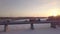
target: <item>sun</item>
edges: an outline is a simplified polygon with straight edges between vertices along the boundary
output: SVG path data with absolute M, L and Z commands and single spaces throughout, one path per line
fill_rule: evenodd
M 58 10 L 57 9 L 53 9 L 51 10 L 50 11 L 50 16 L 57 16 L 58 14 Z
M 52 11 L 52 16 L 57 16 L 57 14 L 58 16 L 57 11 Z

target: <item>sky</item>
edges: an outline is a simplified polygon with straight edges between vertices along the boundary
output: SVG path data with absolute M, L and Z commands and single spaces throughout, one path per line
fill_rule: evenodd
M 45 17 L 50 16 L 54 14 L 55 15 L 58 11 L 58 15 L 59 14 L 60 10 L 60 0 L 0 0 L 0 17 Z M 56 13 L 55 12 L 56 10 Z M 53 12 L 54 12 L 54 13 L 53 14 Z

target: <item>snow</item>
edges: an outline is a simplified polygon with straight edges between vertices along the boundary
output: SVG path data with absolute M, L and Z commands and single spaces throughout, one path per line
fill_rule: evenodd
M 30 28 L 30 24 L 26 24 L 14 25 L 10 25 L 8 26 L 9 30 L 7 32 L 3 32 L 3 27 L 5 26 L 1 25 L 0 26 L 0 34 L 60 34 L 60 27 L 55 28 L 57 29 L 51 28 L 50 29 L 50 24 L 48 23 L 44 24 L 34 24 L 34 28 L 36 29 L 32 30 Z

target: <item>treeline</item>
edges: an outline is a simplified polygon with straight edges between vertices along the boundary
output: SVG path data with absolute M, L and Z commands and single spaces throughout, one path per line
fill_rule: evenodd
M 48 19 L 48 21 L 60 21 L 60 16 L 49 16 Z

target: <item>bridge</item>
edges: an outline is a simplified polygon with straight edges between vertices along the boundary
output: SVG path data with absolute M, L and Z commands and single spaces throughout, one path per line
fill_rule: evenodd
M 59 23 L 59 21 L 40 21 L 40 17 L 22 17 L 17 18 L 16 16 L 16 18 L 12 17 L 14 18 L 6 17 L 2 18 L 4 17 L 0 18 L 0 19 L 5 21 L 0 22 L 0 25 L 4 25 L 4 31 L 6 32 L 8 29 L 8 25 L 12 25 L 19 24 L 30 24 L 31 25 L 31 29 L 34 30 L 34 25 L 32 24 L 37 24 L 46 23 L 50 23 L 52 28 L 56 28 L 56 25 L 60 24 Z M 16 20 L 20 20 L 21 19 L 29 19 L 29 21 L 17 21 L 16 23 Z M 37 20 L 35 19 L 37 18 Z
M 21 21 L 16 22 L 12 21 L 6 21 L 4 22 L 0 22 L 0 25 L 5 25 L 4 28 L 5 33 L 7 30 L 8 32 L 8 25 L 12 25 L 19 24 L 30 24 L 31 25 L 31 29 L 34 30 L 34 25 L 32 24 L 36 24 L 45 23 L 50 23 L 52 28 L 56 28 L 56 25 L 57 21 L 27 21 L 19 22 Z

